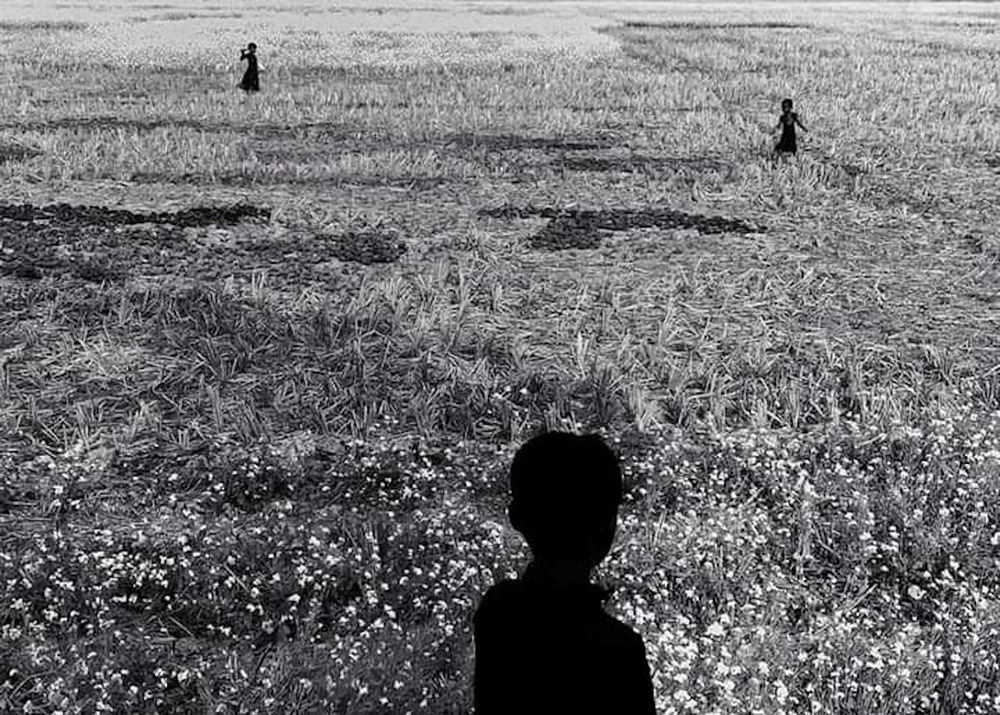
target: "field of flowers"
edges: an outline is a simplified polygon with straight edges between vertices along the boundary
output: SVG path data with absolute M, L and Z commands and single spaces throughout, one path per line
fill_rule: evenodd
M 644 636 L 660 714 L 1000 713 L 1000 77 L 1000 9 L 981 3 L 693 3 L 363 2 L 352 4 L 65 3 L 10 0 L 0 28 L 0 352 L 0 713 L 470 713 L 473 613 L 488 586 L 523 569 L 531 555 L 505 518 L 506 471 L 518 444 L 542 427 L 602 432 L 622 455 L 627 487 L 615 547 L 593 576 L 613 589 L 610 611 Z M 797 158 L 776 162 L 770 154 L 781 99 L 790 96 L 808 128 Z M 263 92 L 239 93 L 239 48 L 258 43 Z

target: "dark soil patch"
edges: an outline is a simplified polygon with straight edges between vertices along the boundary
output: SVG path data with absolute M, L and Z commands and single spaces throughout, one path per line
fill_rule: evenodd
M 347 232 L 334 239 L 333 253 L 339 260 L 356 262 L 366 265 L 395 262 L 406 252 L 407 247 L 394 232 L 378 231 L 372 231 Z
M 269 210 L 240 206 L 214 208 L 201 207 L 175 213 L 143 214 L 97 207 L 77 207 L 62 204 L 45 207 L 0 205 L 0 274 L 31 281 L 55 275 L 91 282 L 120 282 L 131 276 L 182 276 L 188 279 L 212 281 L 232 275 L 247 276 L 263 268 L 277 284 L 294 284 L 335 278 L 340 260 L 367 264 L 393 262 L 406 252 L 406 245 L 391 231 L 370 230 L 351 232 L 333 238 L 298 232 L 260 240 L 251 233 L 226 231 L 224 227 L 246 217 L 269 216 Z
M 507 219 L 517 218 L 540 217 L 551 219 L 545 227 L 528 240 L 533 247 L 544 250 L 561 250 L 571 248 L 591 249 L 599 247 L 602 237 L 611 232 L 640 228 L 695 229 L 704 234 L 735 233 L 745 234 L 766 231 L 765 227 L 723 217 L 713 217 L 662 208 L 589 210 L 570 210 L 530 206 L 521 208 L 504 206 L 498 208 L 478 210 L 479 215 Z
M 801 23 L 769 22 L 753 23 L 706 23 L 692 22 L 670 23 L 654 23 L 637 21 L 624 23 L 625 28 L 647 29 L 707 30 L 720 29 L 812 29 L 812 25 Z
M 110 226 L 118 226 L 142 224 L 167 224 L 179 227 L 195 227 L 213 225 L 232 225 L 246 219 L 261 218 L 270 218 L 271 210 L 242 204 L 225 207 L 195 207 L 177 212 L 161 212 L 141 213 L 98 206 L 73 205 L 61 203 L 45 206 L 0 204 L 0 220 L 35 223 L 44 222 L 54 222 L 58 224 Z
M 551 219 L 543 229 L 529 238 L 529 243 L 534 249 L 554 251 L 572 249 L 595 249 L 600 247 L 603 237 L 611 232 L 600 228 L 598 223 L 578 215 Z
M 992 157 L 987 157 L 985 160 L 986 165 L 991 168 L 1000 169 L 1000 156 L 994 156 Z
M 113 227 L 104 227 L 92 224 L 48 222 L 41 223 L 2 221 L 4 254 L 0 256 L 0 274 L 23 279 L 40 279 L 47 276 L 68 276 L 91 282 L 116 281 L 124 279 L 134 267 L 142 265 L 146 257 L 161 253 L 159 247 L 182 242 L 181 230 L 171 227 L 169 236 L 159 229 L 163 227 L 151 226 L 148 236 L 138 236 L 131 232 L 116 233 Z
M 0 143 L 0 164 L 7 163 L 13 161 L 22 161 L 42 154 L 42 152 L 34 148 L 16 144 L 8 144 Z
M 621 157 L 564 156 L 552 162 L 557 166 L 575 171 L 590 172 L 646 173 L 673 172 L 683 169 L 692 169 L 698 171 L 722 171 L 732 168 L 732 164 L 709 157 L 654 157 L 639 155 Z
M 206 254 L 204 247 L 192 244 L 185 236 L 184 228 L 231 225 L 248 218 L 268 217 L 271 210 L 241 205 L 226 207 L 197 207 L 178 212 L 157 212 L 146 214 L 95 206 L 77 206 L 62 204 L 44 206 L 0 204 L 0 241 L 4 249 L 0 257 L 0 274 L 28 280 L 42 278 L 48 275 L 69 275 L 88 282 L 120 281 L 136 273 L 151 275 L 186 275 L 210 277 L 231 273 L 241 263 L 232 256 Z

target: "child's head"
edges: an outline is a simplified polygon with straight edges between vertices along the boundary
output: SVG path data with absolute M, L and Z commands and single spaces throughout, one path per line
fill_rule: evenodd
M 256 44 L 252 42 L 248 43 L 248 50 L 252 52 L 255 52 L 257 48 Z
M 785 112 L 791 111 L 793 107 L 793 102 L 791 98 L 786 98 L 781 102 L 782 111 Z
M 597 434 L 581 436 L 562 432 L 548 432 L 534 437 L 522 446 L 515 456 L 510 471 L 511 501 L 507 509 L 512 526 L 525 536 L 536 560 L 562 560 L 585 561 L 590 568 L 601 562 L 610 550 L 614 537 L 618 509 L 622 496 L 622 477 L 617 457 Z

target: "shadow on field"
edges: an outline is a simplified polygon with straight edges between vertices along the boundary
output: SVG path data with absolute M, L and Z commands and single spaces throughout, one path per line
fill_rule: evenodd
M 609 233 L 639 228 L 694 229 L 704 234 L 737 233 L 741 234 L 762 232 L 766 230 L 765 226 L 753 225 L 740 220 L 694 214 L 663 208 L 586 210 L 529 207 L 521 208 L 504 206 L 497 208 L 479 210 L 478 215 L 505 219 L 538 217 L 549 218 L 548 223 L 537 233 L 528 239 L 533 248 L 551 251 L 570 249 L 591 249 L 599 247 L 603 237 Z
M 170 12 L 153 15 L 129 18 L 128 22 L 136 24 L 151 22 L 180 21 L 196 19 L 238 19 L 243 17 L 243 13 L 207 13 L 185 12 Z
M 609 138 L 583 139 L 566 139 L 555 137 L 536 137 L 506 134 L 491 135 L 487 134 L 456 133 L 442 136 L 441 140 L 447 145 L 452 145 L 464 148 L 483 148 L 489 151 L 523 150 L 527 149 L 575 151 L 584 150 L 597 150 L 610 148 L 614 145 Z
M 811 29 L 813 25 L 801 23 L 771 22 L 717 23 L 690 22 L 662 23 L 635 21 L 624 23 L 624 27 L 638 29 L 702 30 L 725 29 Z
M 42 132 L 61 129 L 78 130 L 122 129 L 140 131 L 152 131 L 160 129 L 190 129 L 207 132 L 244 132 L 258 139 L 279 138 L 300 139 L 304 136 L 320 136 L 326 140 L 351 141 L 376 146 L 437 147 L 441 146 L 465 149 L 484 149 L 491 152 L 531 150 L 591 151 L 612 148 L 618 143 L 612 137 L 590 137 L 568 138 L 527 136 L 508 134 L 449 133 L 425 138 L 413 139 L 371 134 L 357 127 L 341 122 L 317 121 L 291 124 L 259 123 L 244 124 L 181 118 L 157 118 L 147 119 L 127 118 L 111 115 L 95 115 L 37 120 L 0 122 L 0 129 L 6 130 Z M 362 102 L 348 105 L 347 109 L 370 106 Z
M 674 172 L 683 169 L 689 169 L 697 171 L 724 171 L 732 168 L 732 164 L 712 157 L 655 157 L 640 155 L 632 155 L 624 157 L 563 156 L 554 161 L 553 165 L 574 171 L 589 172 L 647 173 Z
M 387 177 L 353 176 L 318 178 L 307 176 L 298 177 L 289 175 L 257 176 L 233 173 L 217 174 L 186 174 L 174 175 L 157 172 L 139 172 L 132 175 L 132 181 L 142 184 L 155 184 L 160 183 L 199 186 L 215 185 L 220 186 L 289 185 L 298 185 L 314 187 L 324 187 L 349 185 L 354 186 L 389 187 L 419 191 L 432 190 L 451 183 L 454 179 L 442 176 L 422 177 Z

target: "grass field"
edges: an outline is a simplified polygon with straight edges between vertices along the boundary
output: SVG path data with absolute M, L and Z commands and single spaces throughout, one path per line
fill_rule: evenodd
M 0 30 L 0 712 L 455 713 L 471 711 L 471 615 L 487 587 L 525 567 L 530 554 L 504 516 L 507 466 L 518 444 L 542 427 L 601 431 L 623 455 L 627 492 L 614 551 L 594 576 L 615 589 L 609 610 L 644 636 L 660 714 L 1000 713 L 1000 87 L 1000 8 L 986 3 L 463 3 L 315 5 L 183 2 L 9 3 Z M 773 130 L 783 97 L 791 96 L 807 127 L 796 160 L 772 161 Z M 238 50 L 251 40 L 260 46 L 262 93 L 243 97 Z

